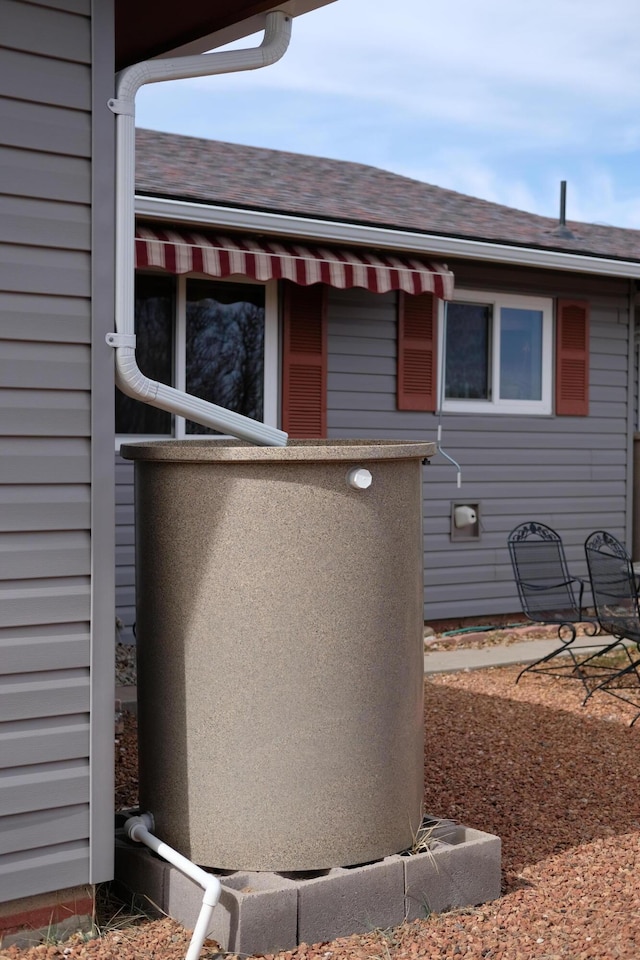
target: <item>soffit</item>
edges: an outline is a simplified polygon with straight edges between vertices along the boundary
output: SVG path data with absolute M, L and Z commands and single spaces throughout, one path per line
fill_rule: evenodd
M 159 3 L 155 0 L 115 0 L 116 70 L 136 62 L 163 55 L 183 47 L 190 47 L 189 52 L 202 52 L 192 47 L 204 38 L 208 39 L 200 49 L 206 49 L 261 29 L 264 22 L 264 14 L 270 10 L 280 9 L 295 16 L 324 5 L 334 0 L 291 0 L 278 4 L 271 0 L 184 0 L 179 4 Z

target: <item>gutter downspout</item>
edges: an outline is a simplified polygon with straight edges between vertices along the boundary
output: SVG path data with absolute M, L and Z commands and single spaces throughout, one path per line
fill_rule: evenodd
M 203 888 L 204 892 L 202 904 L 185 960 L 198 960 L 202 947 L 207 935 L 213 910 L 219 900 L 221 892 L 221 885 L 218 878 L 202 869 L 153 835 L 150 831 L 153 827 L 153 818 L 149 813 L 127 819 L 124 825 L 125 832 L 130 839 L 144 844 Z
M 161 409 L 258 445 L 285 446 L 287 441 L 287 433 L 147 378 L 138 367 L 135 355 L 134 296 L 135 178 L 135 96 L 142 84 L 257 69 L 278 61 L 287 50 L 291 33 L 291 17 L 280 11 L 267 13 L 264 37 L 260 46 L 243 50 L 223 51 L 186 57 L 149 60 L 130 66 L 117 74 L 117 97 L 108 101 L 108 106 L 116 115 L 116 267 L 115 316 L 116 332 L 106 335 L 106 342 L 115 348 L 116 385 L 127 395 Z

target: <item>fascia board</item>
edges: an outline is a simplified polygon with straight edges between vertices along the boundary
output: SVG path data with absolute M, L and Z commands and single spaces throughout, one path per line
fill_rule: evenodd
M 136 195 L 135 206 L 136 216 L 216 228 L 243 230 L 331 243 L 344 243 L 441 257 L 445 256 L 458 258 L 627 278 L 640 278 L 640 262 L 562 252 L 484 241 L 411 232 L 259 211 Z

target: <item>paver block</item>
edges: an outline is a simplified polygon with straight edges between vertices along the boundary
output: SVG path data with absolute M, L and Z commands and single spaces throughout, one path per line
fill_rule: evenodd
M 402 923 L 404 916 L 404 865 L 401 857 L 394 855 L 376 863 L 352 868 L 337 868 L 330 870 L 323 876 L 298 882 L 298 941 L 311 944 L 378 928 L 385 929 Z
M 292 881 L 273 873 L 239 872 L 220 878 L 222 883 L 221 897 L 213 912 L 208 937 L 218 942 L 223 950 L 249 955 L 260 953 L 271 953 L 281 950 L 293 949 L 297 944 L 297 885 Z M 199 886 L 172 867 L 168 875 L 168 893 L 165 910 L 190 930 L 194 928 L 202 903 L 203 891 Z
M 438 913 L 448 909 L 487 902 L 500 896 L 501 868 L 501 840 L 496 836 L 459 825 L 454 825 L 442 830 L 447 840 L 436 840 L 433 849 L 426 852 L 402 858 L 405 874 L 406 916 L 408 920 L 423 918 L 432 913 Z

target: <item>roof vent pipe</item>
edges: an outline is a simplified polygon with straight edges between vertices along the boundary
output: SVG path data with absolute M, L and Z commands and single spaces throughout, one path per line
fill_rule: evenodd
M 229 73 L 261 68 L 279 60 L 287 50 L 291 32 L 291 18 L 281 11 L 266 14 L 266 27 L 262 43 L 258 47 L 177 58 L 155 59 L 132 65 L 117 75 L 117 97 L 108 101 L 108 106 L 116 115 L 116 332 L 107 335 L 106 340 L 115 349 L 116 385 L 127 395 L 161 409 L 258 445 L 285 446 L 287 441 L 287 433 L 147 378 L 138 367 L 135 355 L 134 307 L 135 167 L 135 95 L 142 85 L 148 83 Z
M 565 227 L 566 225 L 566 193 L 567 181 L 563 179 L 560 183 L 560 208 L 559 225 Z
M 575 239 L 574 234 L 567 225 L 566 216 L 566 203 L 567 181 L 563 179 L 560 183 L 560 208 L 558 224 L 551 232 L 556 236 L 565 239 Z

